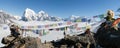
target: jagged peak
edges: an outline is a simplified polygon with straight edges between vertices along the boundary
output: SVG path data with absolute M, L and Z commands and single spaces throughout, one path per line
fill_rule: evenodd
M 35 11 L 29 8 L 26 8 L 25 11 L 25 16 L 35 15 L 36 14 Z
M 34 12 L 35 11 L 29 8 L 26 8 L 25 11 L 30 11 Z
M 44 13 L 46 12 L 42 10 L 37 13 L 39 14 Z
M 31 10 L 33 9 L 27 8 L 24 10 Z
M 38 15 L 41 16 L 48 17 L 49 15 L 44 11 L 42 10 L 38 12 Z

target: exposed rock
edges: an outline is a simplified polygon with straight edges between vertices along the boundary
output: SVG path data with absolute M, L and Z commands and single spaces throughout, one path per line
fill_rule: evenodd
M 42 48 L 42 44 L 39 38 L 29 37 L 25 37 L 20 39 L 16 38 L 14 41 L 14 39 L 11 41 L 7 43 L 5 44 L 7 44 L 6 47 L 6 48 L 10 47 L 8 48 Z M 7 39 L 6 39 L 4 40 L 9 40 Z

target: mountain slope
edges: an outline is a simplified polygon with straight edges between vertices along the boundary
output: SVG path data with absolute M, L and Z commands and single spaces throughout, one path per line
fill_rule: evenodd
M 15 19 L 13 16 L 3 11 L 0 11 L 0 24 L 5 24 L 9 22 L 9 19 Z

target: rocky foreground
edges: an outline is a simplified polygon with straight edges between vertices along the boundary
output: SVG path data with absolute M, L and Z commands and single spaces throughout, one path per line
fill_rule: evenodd
M 41 43 L 41 40 L 40 39 L 36 37 L 37 38 L 33 37 L 28 37 L 30 36 L 26 37 L 17 37 L 17 38 L 11 35 L 8 36 L 3 38 L 2 43 L 6 45 L 6 46 L 0 48 L 95 48 L 94 43 L 94 39 L 93 41 L 92 38 L 90 42 L 89 39 L 84 35 L 76 35 L 72 36 L 66 35 L 63 39 L 55 41 L 54 40 L 50 42 Z

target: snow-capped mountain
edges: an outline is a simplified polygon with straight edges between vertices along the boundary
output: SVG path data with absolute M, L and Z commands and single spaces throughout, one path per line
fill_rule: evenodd
M 38 12 L 37 17 L 37 21 L 44 21 L 49 20 L 50 22 L 51 19 L 49 15 L 45 12 L 41 10 L 42 11 Z
M 29 21 L 36 20 L 36 13 L 32 10 L 28 8 L 24 11 L 24 15 L 23 15 L 27 21 Z
M 63 21 L 62 18 L 53 16 L 51 16 L 51 21 Z
M 81 17 L 79 16 L 72 15 L 71 17 L 70 15 L 70 19 L 69 17 L 70 21 L 74 21 L 79 18 Z
M 68 18 L 65 18 L 62 20 L 66 21 L 79 22 L 88 22 L 86 21 L 91 22 L 91 18 L 82 17 L 80 16 L 73 15 Z
M 79 16 L 73 15 L 68 18 L 65 18 L 62 20 L 67 21 L 73 21 L 71 22 L 77 21 L 75 20 L 82 18 Z
M 40 12 L 36 13 L 31 9 L 27 8 L 24 12 L 22 19 L 25 21 L 61 21 L 61 18 L 57 17 L 50 16 L 45 12 L 42 10 Z
M 39 18 L 40 17 L 45 16 L 43 17 L 48 17 L 48 14 L 46 13 L 42 10 L 39 12 L 38 13 Z
M 22 19 L 21 16 L 12 16 L 17 20 L 21 20 Z
M 1 10 L 0 11 L 0 24 L 5 24 L 9 22 L 9 19 L 15 19 L 13 16 Z

